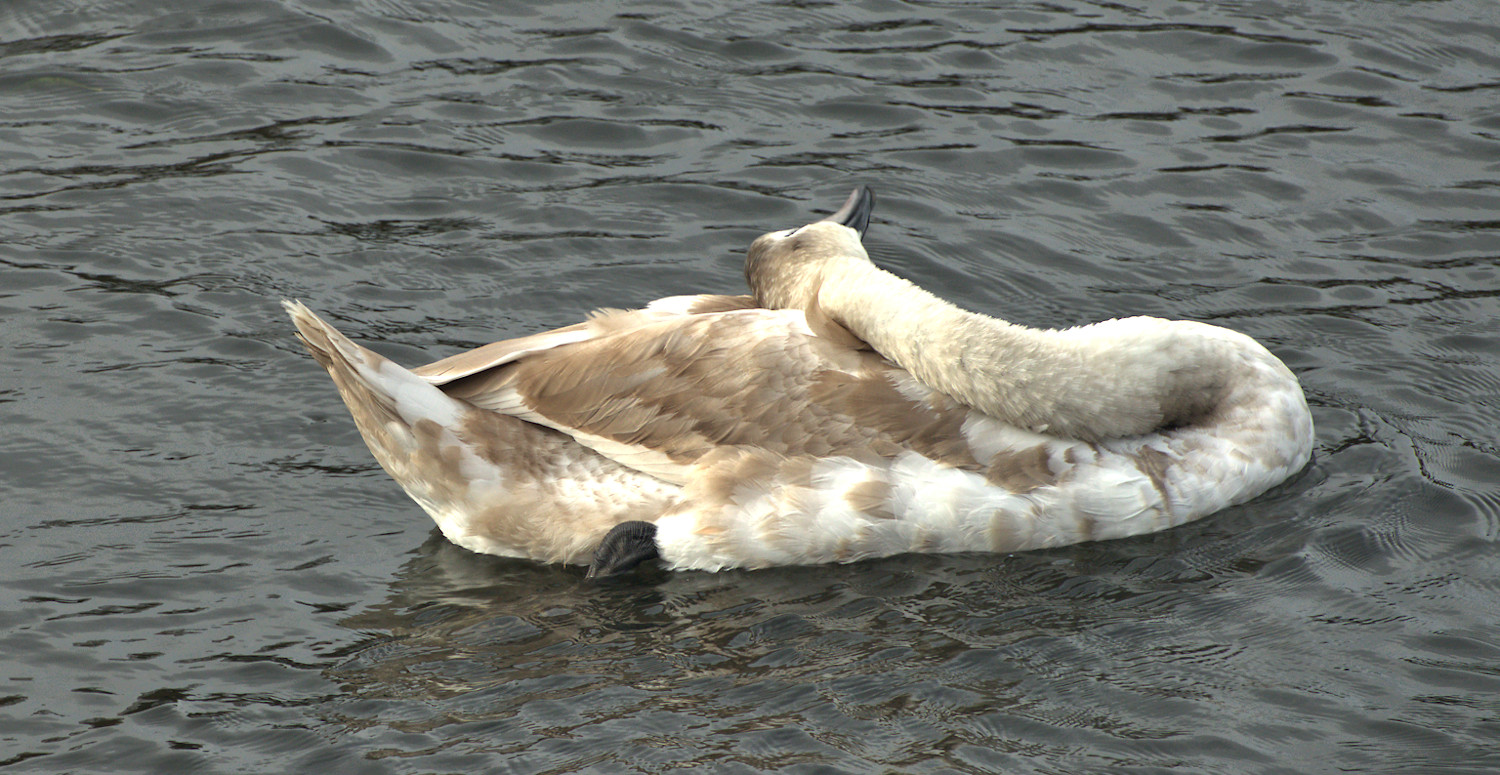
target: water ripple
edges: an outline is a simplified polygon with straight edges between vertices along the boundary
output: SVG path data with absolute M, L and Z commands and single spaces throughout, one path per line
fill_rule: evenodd
M 1493 12 L 1480 0 L 1417 4 L 1183 5 L 921 3 L 901 6 L 759 3 L 731 7 L 370 0 L 335 5 L 278 0 L 169 9 L 134 0 L 109 5 L 13 3 L 0 7 L 0 242 L 0 326 L 1 520 L 0 766 L 5 772 L 810 770 L 931 772 L 1304 771 L 1308 762 L 1348 771 L 1482 772 L 1500 768 L 1492 741 L 1500 455 L 1493 432 L 1500 405 L 1500 189 Z M 1151 314 L 1214 321 L 1262 339 L 1303 379 L 1319 430 L 1314 464 L 1267 497 L 1162 535 L 1013 556 L 901 557 L 851 566 L 638 577 L 589 586 L 572 570 L 469 554 L 446 543 L 370 458 L 325 378 L 292 341 L 274 300 L 300 296 L 391 358 L 412 364 L 496 339 L 575 322 L 591 307 L 636 305 L 668 293 L 742 292 L 742 251 L 757 234 L 826 210 L 857 182 L 881 189 L 868 245 L 875 261 L 967 306 L 1033 325 L 1064 326 L 1120 315 Z

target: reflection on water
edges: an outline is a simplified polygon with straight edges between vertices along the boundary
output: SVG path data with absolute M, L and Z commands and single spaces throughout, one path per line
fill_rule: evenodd
M 1410 648 L 1367 641 L 1368 626 L 1404 626 L 1411 606 L 1432 601 L 1434 594 L 1413 589 L 1368 596 L 1328 592 L 1307 629 L 1287 628 L 1286 599 L 1323 572 L 1294 557 L 1262 562 L 1197 536 L 1132 539 L 1118 553 L 1076 549 L 1009 557 L 908 557 L 847 567 L 702 574 L 657 574 L 628 582 L 580 585 L 578 572 L 471 554 L 448 544 L 435 533 L 392 585 L 390 598 L 342 622 L 367 636 L 331 674 L 349 695 L 332 717 L 357 730 L 376 725 L 423 734 L 413 744 L 465 745 L 479 739 L 524 766 L 636 764 L 646 755 L 655 767 L 744 762 L 761 769 L 815 762 L 848 769 L 868 760 L 899 768 L 934 763 L 982 768 L 1077 756 L 1080 744 L 1097 747 L 1079 765 L 1101 764 L 1108 757 L 1154 760 L 1203 754 L 1271 764 L 1267 743 L 1317 742 L 1309 730 L 1348 723 L 1341 697 L 1385 691 L 1413 678 L 1346 664 L 1352 683 L 1330 687 L 1323 655 L 1336 643 L 1378 665 L 1399 664 Z M 1413 761 L 1472 750 L 1447 733 L 1416 735 L 1426 746 L 1408 751 Z M 1443 644 L 1481 655 L 1493 651 L 1471 637 L 1456 637 Z M 634 741 L 622 749 L 595 744 L 604 740 Z M 1248 729 L 1240 722 L 1251 707 L 1260 709 Z M 1358 532 L 1332 542 L 1359 541 Z
M 1500 20 L 1485 0 L 1420 3 L 749 5 L 720 8 L 594 3 L 500 6 L 454 1 L 10 3 L 0 12 L 0 419 L 0 771 L 656 771 L 709 764 L 728 770 L 1100 772 L 1105 771 L 1495 771 L 1497 566 L 1500 267 L 1500 118 L 1494 109 Z M 1320 434 L 1313 466 L 1264 499 L 1162 535 L 1016 556 L 901 557 L 850 566 L 642 576 L 586 585 L 579 571 L 467 554 L 432 536 L 430 523 L 372 462 L 325 376 L 300 351 L 274 301 L 298 296 L 355 337 L 408 364 L 677 292 L 740 292 L 743 249 L 762 230 L 791 224 L 860 182 L 883 194 L 868 244 L 877 262 L 967 306 L 1048 327 L 1137 313 L 1208 320 L 1261 338 L 1303 378 Z

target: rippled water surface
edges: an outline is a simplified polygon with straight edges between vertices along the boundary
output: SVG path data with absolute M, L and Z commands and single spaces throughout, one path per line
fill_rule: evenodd
M 476 0 L 266 0 L 235 2 L 8 0 L 0 8 L 0 772 L 658 772 L 710 766 L 724 772 L 1491 772 L 1500 767 L 1500 333 L 1500 6 L 1490 2 L 1223 2 L 495 3 Z M 1060 326 L 1134 313 L 1207 320 L 1261 338 L 1302 377 L 1319 427 L 1314 464 L 1286 485 L 1248 505 L 1157 536 L 1018 555 L 906 556 L 854 565 L 708 574 L 653 571 L 593 586 L 577 570 L 474 555 L 451 546 L 371 460 L 326 375 L 300 349 L 276 300 L 300 297 L 357 338 L 408 365 L 677 292 L 740 292 L 743 249 L 755 235 L 824 213 L 860 182 L 882 195 L 867 243 L 877 262 L 965 305 L 1027 324 Z

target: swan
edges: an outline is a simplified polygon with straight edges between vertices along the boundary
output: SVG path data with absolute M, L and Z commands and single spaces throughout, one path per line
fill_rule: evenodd
M 1203 323 L 1130 316 L 1056 331 L 1023 327 L 955 306 L 873 264 L 862 245 L 874 195 L 861 187 L 833 216 L 759 237 L 750 246 L 744 266 L 751 296 L 668 296 L 637 310 L 600 310 L 576 325 L 486 345 L 410 371 L 346 338 L 299 302 L 283 301 L 304 345 L 332 377 L 366 443 L 380 464 L 433 519 L 449 541 L 476 552 L 590 566 L 590 577 L 621 573 L 650 558 L 673 570 L 848 562 L 908 552 L 1017 551 L 1131 536 L 1169 528 L 1251 499 L 1301 470 L 1311 455 L 1313 424 L 1298 380 L 1282 362 L 1249 336 Z

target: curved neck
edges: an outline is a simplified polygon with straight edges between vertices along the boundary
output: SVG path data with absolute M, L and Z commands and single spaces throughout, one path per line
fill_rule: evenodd
M 866 261 L 840 261 L 826 272 L 816 300 L 824 313 L 924 383 L 1006 423 L 1041 433 L 1090 441 L 1133 436 L 1198 420 L 1222 400 L 1230 360 L 1219 338 L 1201 335 L 1209 326 L 1147 318 L 1120 320 L 1060 331 L 1028 328 L 962 309 Z

